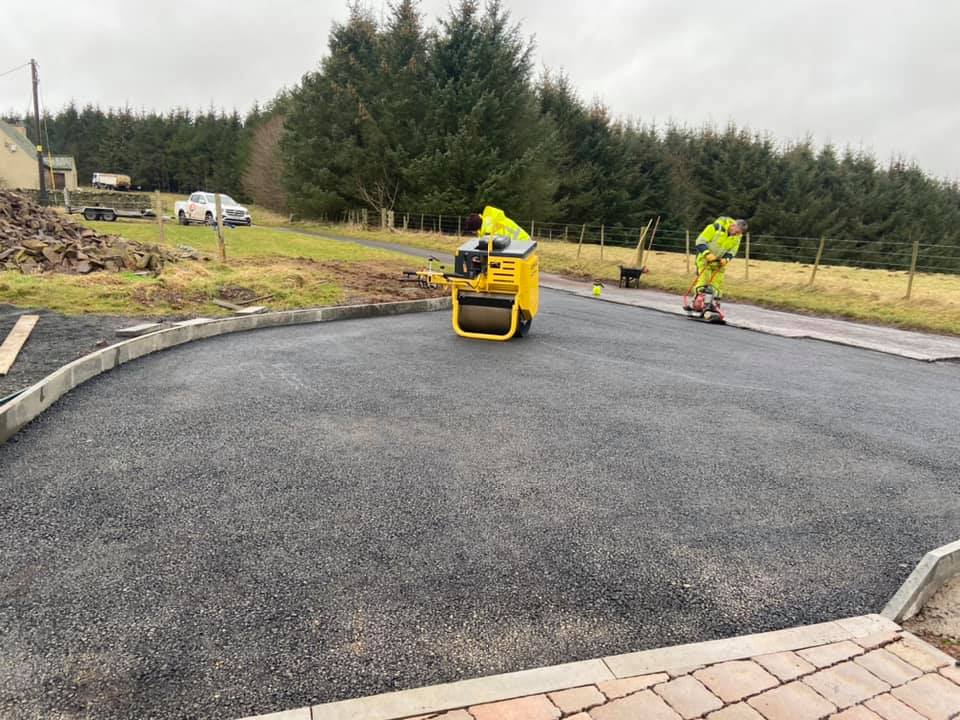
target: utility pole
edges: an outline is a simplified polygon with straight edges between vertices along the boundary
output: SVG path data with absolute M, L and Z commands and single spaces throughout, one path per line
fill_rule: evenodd
M 48 202 L 46 187 L 45 174 L 43 159 L 43 152 L 41 128 L 41 121 L 39 112 L 38 91 L 39 80 L 37 63 L 35 59 L 31 59 L 30 62 L 32 74 L 32 89 L 35 118 L 36 146 L 39 176 L 39 201 L 42 206 L 46 206 Z

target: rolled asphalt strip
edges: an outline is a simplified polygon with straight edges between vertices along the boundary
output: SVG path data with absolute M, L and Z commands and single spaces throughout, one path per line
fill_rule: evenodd
M 40 381 L 8 399 L 0 408 L 0 443 L 4 443 L 66 393 L 86 381 L 125 363 L 143 356 L 192 341 L 230 333 L 282 326 L 350 319 L 358 319 L 418 312 L 445 310 L 451 307 L 450 297 L 444 297 L 389 303 L 343 306 L 287 311 L 219 319 L 197 318 L 177 323 L 170 327 L 126 340 L 96 351 L 63 366 Z
M 726 640 L 655 650 L 442 685 L 260 716 L 274 720 L 352 717 L 395 718 L 540 693 L 642 674 L 658 669 L 722 662 L 765 652 L 781 652 L 818 643 L 839 642 L 850 637 L 894 629 L 896 623 L 913 616 L 941 586 L 960 572 L 960 540 L 929 552 L 883 610 L 883 614 Z M 220 319 L 198 318 L 109 346 L 66 365 L 0 406 L 0 443 L 4 442 L 71 389 L 99 374 L 144 355 L 198 339 L 268 327 L 450 309 L 449 297 L 403 302 L 300 310 Z M 960 340 L 844 321 L 800 316 L 744 305 L 728 304 L 729 326 L 789 337 L 816 339 L 930 362 L 960 360 Z M 677 296 L 655 291 L 609 288 L 601 300 L 682 315 Z M 591 284 L 542 273 L 541 286 L 594 299 Z M 316 233 L 326 237 L 427 257 L 434 253 L 398 245 Z

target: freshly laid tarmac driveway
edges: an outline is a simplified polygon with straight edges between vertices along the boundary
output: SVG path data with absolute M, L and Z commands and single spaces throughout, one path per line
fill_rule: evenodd
M 451 332 L 448 312 L 303 326 L 227 336 L 170 350 L 121 367 L 75 390 L 0 450 L 0 717 L 230 718 L 408 687 L 879 611 L 926 550 L 956 539 L 960 520 L 960 366 L 922 363 L 865 351 L 696 323 L 679 317 L 547 292 L 529 338 L 504 344 L 462 340 Z

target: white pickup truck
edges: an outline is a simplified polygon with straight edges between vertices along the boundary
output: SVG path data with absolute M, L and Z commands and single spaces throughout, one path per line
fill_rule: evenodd
M 195 192 L 185 201 L 177 201 L 173 209 L 180 225 L 195 223 L 214 224 L 216 202 L 214 193 L 202 192 Z M 227 225 L 251 225 L 252 223 L 248 209 L 240 205 L 228 195 L 221 194 L 221 202 L 222 224 Z

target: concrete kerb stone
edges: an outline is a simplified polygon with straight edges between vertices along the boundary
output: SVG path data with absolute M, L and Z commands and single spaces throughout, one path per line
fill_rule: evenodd
M 342 306 L 288 311 L 208 320 L 166 328 L 144 335 L 126 340 L 96 351 L 63 366 L 0 407 L 0 444 L 4 443 L 66 393 L 89 379 L 125 363 L 155 352 L 193 341 L 230 333 L 283 326 L 340 320 L 371 318 L 419 312 L 427 312 L 451 309 L 450 297 L 441 297 L 390 303 Z
M 601 659 L 578 662 L 407 690 L 313 706 L 311 710 L 312 720 L 343 720 L 361 718 L 365 720 L 386 720 L 442 712 L 447 710 L 567 689 L 573 687 L 594 684 L 614 679 L 613 675 Z
M 947 581 L 960 574 L 960 539 L 929 552 L 922 558 L 913 571 L 887 604 L 881 614 L 892 621 L 899 623 L 914 616 L 923 606 Z

